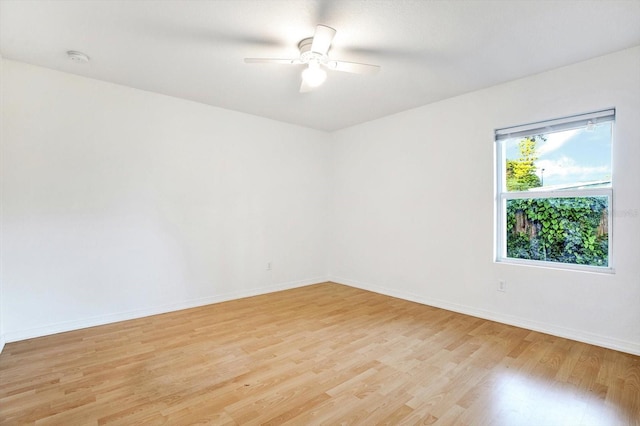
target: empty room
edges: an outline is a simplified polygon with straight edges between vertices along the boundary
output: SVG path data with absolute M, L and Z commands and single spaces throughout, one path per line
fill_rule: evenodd
M 640 19 L 640 0 L 484 1 L 354 0 L 0 0 L 0 425 L 338 425 L 640 425 L 640 131 Z

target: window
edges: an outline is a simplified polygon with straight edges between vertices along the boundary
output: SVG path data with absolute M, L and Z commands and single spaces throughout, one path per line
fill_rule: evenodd
M 615 118 L 615 109 L 596 112 L 509 128 L 495 130 L 497 164 L 497 261 L 552 266 L 574 269 L 599 270 L 611 270 L 611 246 L 612 164 L 611 159 L 613 126 Z

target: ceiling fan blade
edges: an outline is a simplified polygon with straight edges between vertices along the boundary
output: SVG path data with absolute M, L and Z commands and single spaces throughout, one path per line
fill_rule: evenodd
M 326 67 L 329 69 L 337 71 L 353 73 L 360 74 L 375 74 L 380 70 L 380 66 L 376 65 L 360 63 L 352 62 L 331 60 L 327 62 Z
M 313 39 L 311 49 L 312 52 L 318 53 L 322 55 L 327 55 L 333 39 L 336 33 L 336 30 L 330 27 L 323 25 L 317 25 Z
M 299 59 L 289 59 L 267 58 L 244 58 L 244 63 L 265 63 L 284 64 L 291 65 L 302 64 L 302 61 Z

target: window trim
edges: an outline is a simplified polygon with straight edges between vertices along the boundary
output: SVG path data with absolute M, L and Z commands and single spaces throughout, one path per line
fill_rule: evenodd
M 616 113 L 615 108 L 611 108 L 591 113 L 582 114 L 523 125 L 498 129 L 494 131 L 495 164 L 494 169 L 496 179 L 495 208 L 494 222 L 496 229 L 494 233 L 495 243 L 494 261 L 501 264 L 520 265 L 587 272 L 604 273 L 615 273 L 612 251 L 613 245 L 613 203 L 614 173 L 612 169 L 611 183 L 610 187 L 565 190 L 507 191 L 505 185 L 506 179 L 504 166 L 506 160 L 504 140 L 546 133 L 552 133 L 577 128 L 585 127 L 589 121 L 595 124 L 607 122 L 615 122 Z M 506 202 L 511 199 L 583 198 L 592 196 L 607 197 L 608 219 L 608 266 L 599 266 L 514 258 L 507 257 Z M 615 126 L 612 126 L 611 142 L 613 145 Z

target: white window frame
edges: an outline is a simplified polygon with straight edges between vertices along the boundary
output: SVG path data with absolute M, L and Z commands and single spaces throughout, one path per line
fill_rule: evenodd
M 614 172 L 612 163 L 611 186 L 599 188 L 587 188 L 572 190 L 555 190 L 515 191 L 507 192 L 506 185 L 505 166 L 506 162 L 505 147 L 504 141 L 512 138 L 529 136 L 585 127 L 590 124 L 609 122 L 615 123 L 615 107 L 605 110 L 539 122 L 518 126 L 496 129 L 494 133 L 496 160 L 495 168 L 496 172 L 496 228 L 495 261 L 499 263 L 515 264 L 573 270 L 614 273 L 612 252 L 613 242 L 613 219 L 612 208 L 613 204 Z M 525 259 L 511 258 L 507 257 L 507 249 L 506 208 L 507 200 L 514 199 L 580 198 L 593 196 L 607 197 L 608 219 L 608 266 L 596 266 Z M 612 125 L 611 143 L 613 147 L 615 125 Z

